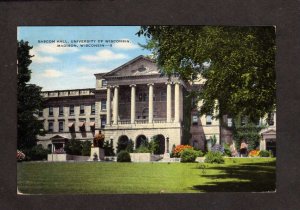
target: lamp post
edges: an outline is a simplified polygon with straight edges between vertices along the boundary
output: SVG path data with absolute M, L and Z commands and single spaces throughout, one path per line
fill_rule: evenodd
M 167 150 L 166 148 L 166 153 L 169 153 L 169 136 L 167 134 L 166 139 L 166 144 Z
M 110 136 L 111 145 L 113 148 L 113 136 Z

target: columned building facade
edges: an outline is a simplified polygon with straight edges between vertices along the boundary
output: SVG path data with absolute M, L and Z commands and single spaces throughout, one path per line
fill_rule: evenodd
M 102 115 L 98 120 L 98 129 L 102 121 L 105 125 L 102 130 L 107 138 L 116 142 L 122 139 L 126 141 L 131 139 L 138 147 L 140 139 L 145 138 L 149 141 L 155 136 L 160 138 L 161 144 L 165 152 L 171 151 L 171 146 L 181 144 L 183 136 L 182 126 L 184 106 L 183 103 L 184 92 L 188 92 L 189 84 L 187 84 L 176 77 L 161 76 L 159 70 L 153 61 L 142 56 L 139 56 L 133 60 L 106 74 L 95 74 L 96 78 L 96 87 L 95 91 L 96 103 L 106 100 L 106 115 Z M 96 109 L 101 110 L 99 104 Z
M 95 88 L 70 90 L 61 90 L 45 91 L 42 93 L 45 99 L 44 109 L 40 114 L 39 118 L 44 124 L 44 128 L 48 133 L 44 136 L 38 136 L 39 143 L 55 152 L 63 149 L 64 145 L 71 139 L 82 141 L 92 141 L 94 136 L 99 132 L 105 134 L 105 140 L 112 140 L 115 149 L 119 141 L 125 142 L 130 140 L 134 141 L 135 149 L 141 145 L 141 141 L 145 139 L 149 141 L 153 138 L 158 138 L 160 142 L 160 147 L 161 153 L 169 153 L 172 149 L 173 145 L 185 144 L 189 144 L 196 148 L 204 150 L 206 142 L 210 137 L 215 136 L 219 144 L 221 138 L 228 143 L 226 135 L 222 133 L 222 137 L 220 137 L 220 130 L 219 120 L 213 119 L 210 115 L 202 116 L 198 115 L 197 107 L 202 106 L 200 101 L 195 107 L 191 106 L 192 101 L 187 100 L 190 91 L 194 89 L 198 91 L 202 88 L 202 84 L 195 82 L 191 85 L 177 77 L 171 77 L 163 76 L 154 61 L 143 56 L 139 56 L 134 59 L 115 69 L 106 73 L 95 74 L 96 82 Z

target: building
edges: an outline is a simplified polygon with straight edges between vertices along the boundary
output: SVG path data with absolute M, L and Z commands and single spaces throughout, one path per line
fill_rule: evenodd
M 187 94 L 194 88 L 201 88 L 201 83 L 195 83 L 192 85 L 181 80 L 176 76 L 171 77 L 163 76 L 154 61 L 143 56 L 139 56 L 134 59 L 115 69 L 106 73 L 95 74 L 96 84 L 94 89 L 60 90 L 43 92 L 46 102 L 43 111 L 40 115 L 39 119 L 43 121 L 45 130 L 49 132 L 44 136 L 38 136 L 39 144 L 52 149 L 52 151 L 61 149 L 68 140 L 75 139 L 83 141 L 88 140 L 92 141 L 94 135 L 101 131 L 105 136 L 105 140 L 113 140 L 115 148 L 118 141 L 126 142 L 130 139 L 134 141 L 135 148 L 139 146 L 143 140 L 147 139 L 149 141 L 154 137 L 158 138 L 160 142 L 160 150 L 162 154 L 170 152 L 173 145 L 178 145 L 183 143 L 188 144 L 200 149 L 204 149 L 206 140 L 215 135 L 220 143 L 220 130 L 219 121 L 212 118 L 210 115 L 199 117 L 196 111 L 190 105 L 193 99 L 188 100 Z

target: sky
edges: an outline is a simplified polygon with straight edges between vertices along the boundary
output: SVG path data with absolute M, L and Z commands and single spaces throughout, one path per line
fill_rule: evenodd
M 54 27 L 52 26 L 42 27 L 23 26 L 18 28 L 17 40 L 28 41 L 33 48 L 29 53 L 35 57 L 32 57 L 32 62 L 29 67 L 32 71 L 30 83 L 35 84 L 43 88 L 42 91 L 55 90 L 85 88 L 95 88 L 95 73 L 99 73 L 108 72 L 136 57 L 140 55 L 149 55 L 151 52 L 140 47 L 139 44 L 145 44 L 147 39 L 143 36 L 139 37 L 135 34 L 139 31 L 140 26 L 79 26 L 64 26 Z

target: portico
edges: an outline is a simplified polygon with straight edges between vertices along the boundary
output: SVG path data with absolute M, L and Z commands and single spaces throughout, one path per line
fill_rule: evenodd
M 120 84 L 120 85 L 107 86 L 107 113 L 106 120 L 107 118 L 106 127 L 110 126 L 128 124 L 143 124 L 166 123 L 180 123 L 182 114 L 182 108 L 180 104 L 182 92 L 182 84 L 178 81 L 174 82 L 168 81 L 167 82 L 161 83 L 136 84 L 124 85 Z M 126 118 L 121 118 L 119 114 L 120 102 L 120 94 L 125 94 L 119 89 L 126 86 L 130 88 L 130 115 Z M 147 116 L 137 115 L 138 110 L 136 109 L 137 103 L 146 105 L 143 110 L 147 110 Z M 156 104 L 158 106 L 166 106 L 163 108 L 167 111 L 163 114 L 157 113 L 159 114 L 154 115 L 154 110 L 157 110 Z M 137 89 L 142 86 L 147 87 L 147 92 L 143 92 L 144 95 L 137 97 Z M 166 93 L 166 101 L 162 96 L 165 91 Z M 161 99 L 155 95 L 162 95 Z M 123 105 L 127 105 L 125 100 Z M 113 97 L 110 96 L 113 91 Z M 172 110 L 175 110 L 173 115 Z M 144 97 L 142 99 L 139 97 Z

